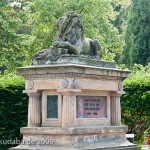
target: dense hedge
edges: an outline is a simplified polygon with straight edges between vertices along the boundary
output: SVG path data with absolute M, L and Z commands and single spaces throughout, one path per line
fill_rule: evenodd
M 121 97 L 122 115 L 122 122 L 127 125 L 128 125 L 129 129 L 130 132 L 135 134 L 136 136 L 136 140 L 140 143 L 142 143 L 144 138 L 143 135 L 144 131 L 150 126 L 150 65 L 145 68 L 141 66 L 139 66 L 138 71 L 133 71 L 132 75 L 131 73 L 131 78 L 125 80 L 124 85 L 124 89 L 126 93 Z
M 22 91 L 24 88 L 24 81 L 22 78 L 15 75 L 10 75 L 8 76 L 4 76 L 0 78 L 0 141 L 0 150 L 6 150 L 10 147 L 15 146 L 15 145 L 9 143 L 11 143 L 15 140 L 17 139 L 20 140 L 22 139 L 22 135 L 20 133 L 20 127 L 26 126 L 27 122 L 27 107 L 28 99 L 27 95 L 22 93 Z M 5 143 L 9 142 L 8 143 L 8 144 Z M 11 141 L 9 140 L 12 140 L 12 142 Z

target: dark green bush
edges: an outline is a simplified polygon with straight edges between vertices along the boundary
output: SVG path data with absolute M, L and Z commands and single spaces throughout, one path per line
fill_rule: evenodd
M 4 140 L 5 143 L 10 141 L 11 139 L 12 141 L 17 139 L 20 140 L 22 139 L 22 135 L 20 133 L 20 127 L 22 127 L 26 126 L 27 122 L 27 111 L 28 99 L 27 95 L 22 93 L 22 91 L 24 88 L 24 81 L 22 78 L 15 75 L 11 75 L 7 76 L 2 76 L 0 79 L 0 139 L 1 141 L 0 146 L 0 150 L 6 150 L 10 147 L 17 146 L 14 144 L 2 144 Z
M 122 115 L 122 122 L 127 125 L 128 125 L 129 129 L 130 132 L 135 134 L 137 142 L 142 143 L 144 139 L 143 134 L 144 136 L 144 132 L 150 125 L 150 65 L 146 67 L 145 68 L 139 65 L 138 67 L 137 65 L 135 71 L 134 69 L 131 75 L 131 78 L 125 80 L 124 85 L 124 89 L 126 93 L 121 97 Z

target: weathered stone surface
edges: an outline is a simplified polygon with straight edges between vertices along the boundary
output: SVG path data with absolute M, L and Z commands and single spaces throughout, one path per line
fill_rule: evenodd
M 82 149 L 76 148 L 67 147 L 61 146 L 63 147 L 50 147 L 42 149 L 40 148 L 42 147 L 36 148 L 18 148 L 20 147 L 16 148 L 12 148 L 9 150 L 89 150 L 90 146 L 89 148 Z M 130 146 L 124 146 L 114 147 L 100 148 L 93 148 L 93 146 L 91 150 L 140 150 L 140 148 L 138 146 L 134 145 Z
M 65 64 L 42 65 L 30 66 L 20 68 L 16 71 L 26 79 L 26 84 L 24 92 L 28 94 L 32 103 L 29 103 L 29 114 L 28 124 L 29 126 L 25 128 L 21 128 L 21 132 L 23 135 L 23 141 L 27 141 L 27 144 L 22 144 L 15 148 L 10 149 L 13 150 L 50 150 L 48 149 L 57 150 L 91 150 L 89 149 L 98 150 L 106 149 L 111 150 L 138 150 L 139 148 L 135 145 L 127 141 L 126 137 L 126 133 L 128 129 L 127 126 L 121 126 L 120 103 L 120 96 L 124 93 L 122 85 L 122 81 L 129 76 L 130 72 L 128 71 L 124 71 L 111 67 L 107 68 L 80 64 L 68 64 L 64 62 Z M 88 117 L 80 118 L 77 117 L 77 97 L 81 97 L 85 96 L 92 97 L 104 97 L 105 105 L 100 104 L 105 107 L 105 117 L 89 118 Z M 57 116 L 54 118 L 48 118 L 47 115 L 47 99 L 51 96 L 57 96 L 58 112 Z M 39 142 L 48 140 L 49 143 L 40 144 Z M 72 59 L 68 57 L 68 62 Z M 40 97 L 36 97 L 36 95 L 41 95 Z M 37 127 L 40 123 L 41 127 Z M 32 145 L 31 141 L 35 141 Z M 36 113 L 36 115 L 32 114 Z
M 37 127 L 41 126 L 41 101 L 40 96 L 41 94 L 39 93 L 33 92 L 28 94 L 29 98 L 28 113 L 28 127 L 33 127 L 31 126 Z
M 111 124 L 114 126 L 120 126 L 121 124 L 121 114 L 120 101 L 120 97 L 118 96 L 111 96 Z
M 38 79 L 63 78 L 72 77 L 72 78 L 97 79 L 111 79 L 113 80 L 118 79 L 122 80 L 130 76 L 130 71 L 121 70 L 112 68 L 99 67 L 93 66 L 84 65 L 74 64 L 56 64 L 54 65 L 43 65 L 33 66 L 21 67 L 17 69 L 18 74 L 22 75 L 25 79 Z
M 116 68 L 116 64 L 115 62 L 111 62 L 98 59 L 99 58 L 90 57 L 75 55 L 71 55 L 65 56 L 67 55 L 63 55 L 55 61 L 44 60 L 43 58 L 43 60 L 37 59 L 38 60 L 33 60 L 33 65 L 37 65 L 52 64 L 50 65 L 59 64 L 73 64 L 84 65 L 95 66 L 99 67 L 112 68 Z
M 102 50 L 101 45 L 98 40 L 94 40 L 87 38 L 84 37 L 83 25 L 81 15 L 73 11 L 68 11 L 66 14 L 57 21 L 56 26 L 58 30 L 57 32 L 55 41 L 49 49 L 47 49 L 37 52 L 33 55 L 33 59 L 32 64 L 35 65 L 44 64 L 48 64 L 52 63 L 58 60 L 58 61 L 58 62 L 62 60 L 60 58 L 59 61 L 58 58 L 65 54 L 81 55 L 90 56 L 97 58 L 101 57 L 102 55 Z
M 128 128 L 129 127 L 121 125 L 123 126 L 95 126 L 89 127 L 91 126 L 83 127 L 75 127 L 69 128 L 63 127 L 65 128 L 57 127 L 31 127 L 33 128 L 29 127 L 25 127 L 20 129 L 20 132 L 25 135 L 31 134 L 32 135 L 55 135 L 57 132 L 57 135 L 76 135 L 93 134 L 95 133 L 100 134 L 107 133 L 111 134 L 116 133 L 120 134 L 121 133 L 125 134 L 128 130 Z
M 64 149 L 71 150 L 79 150 L 84 149 L 82 150 L 89 149 L 97 150 L 100 149 L 127 149 L 138 150 L 139 148 L 135 145 L 128 142 L 125 137 L 125 132 L 127 131 L 127 127 L 126 126 L 114 127 L 109 126 L 107 127 L 95 127 L 75 128 L 56 128 L 52 127 L 48 128 L 22 128 L 20 132 L 24 135 L 23 140 L 26 141 L 33 141 L 37 142 L 43 140 L 48 140 L 51 142 L 44 145 L 37 144 L 37 143 L 33 145 L 31 144 L 21 145 L 15 148 L 11 149 L 12 150 L 18 149 L 23 150 L 27 149 L 30 150 L 34 148 L 36 150 L 45 150 L 49 149 L 56 150 L 54 149 L 66 150 Z
M 18 73 L 23 76 L 26 80 L 26 91 L 37 90 L 41 91 L 46 90 L 71 89 L 75 89 L 88 90 L 87 94 L 93 93 L 95 90 L 95 97 L 97 93 L 101 93 L 97 91 L 115 91 L 119 92 L 123 94 L 123 88 L 120 89 L 119 86 L 125 78 L 129 77 L 130 72 L 128 71 L 116 70 L 118 69 L 104 68 L 91 66 L 81 65 L 67 64 L 64 64 L 60 65 L 46 65 L 22 67 L 17 69 Z M 28 86 L 31 84 L 32 82 L 32 86 Z M 92 83 L 92 88 L 91 86 Z

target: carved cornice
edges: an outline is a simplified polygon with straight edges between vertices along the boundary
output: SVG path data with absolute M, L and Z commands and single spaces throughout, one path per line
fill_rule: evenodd
M 70 78 L 85 79 L 101 80 L 110 80 L 117 81 L 117 82 L 121 80 L 123 80 L 119 77 L 112 77 L 108 76 L 94 75 L 88 74 L 90 75 L 86 74 L 70 73 L 63 74 L 59 73 L 61 74 L 42 74 L 44 75 L 40 74 L 36 74 L 24 75 L 22 76 L 27 80 L 39 80 L 43 79 L 41 80 L 52 79 L 57 79 Z
M 61 65 L 52 65 L 34 66 L 22 67 L 17 69 L 18 74 L 22 76 L 27 80 L 32 80 L 49 79 L 53 79 L 71 78 L 86 79 L 105 80 L 115 80 L 119 81 L 129 77 L 130 73 L 130 71 L 119 70 L 117 69 L 108 68 L 89 66 L 81 65 L 67 64 L 63 64 Z

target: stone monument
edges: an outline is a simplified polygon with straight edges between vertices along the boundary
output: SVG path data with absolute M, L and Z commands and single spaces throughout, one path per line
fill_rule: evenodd
M 56 24 L 58 30 L 55 41 L 50 48 L 36 53 L 33 55 L 32 66 L 22 67 L 17 69 L 18 73 L 26 79 L 24 94 L 25 93 L 29 96 L 28 115 L 28 126 L 20 129 L 20 130 L 23 135 L 23 140 L 21 144 L 15 148 L 11 148 L 11 150 L 49 150 L 49 149 L 56 150 L 79 150 L 84 149 L 88 150 L 92 149 L 123 150 L 139 150 L 138 146 L 127 141 L 126 137 L 126 133 L 128 130 L 127 126 L 121 124 L 121 119 L 120 96 L 124 94 L 122 82 L 125 78 L 129 77 L 130 72 L 116 69 L 116 63 L 101 60 L 102 50 L 101 45 L 98 40 L 94 40 L 84 37 L 84 33 L 82 19 L 80 15 L 73 11 L 69 11 L 64 16 L 60 18 Z

